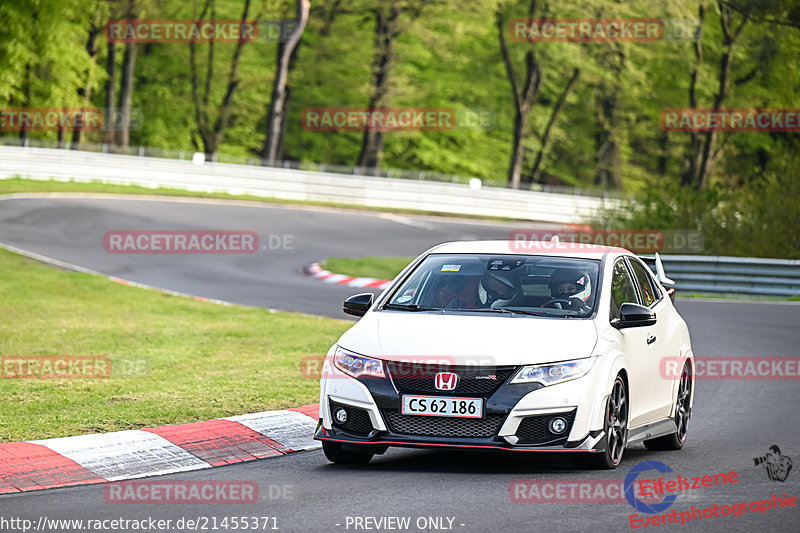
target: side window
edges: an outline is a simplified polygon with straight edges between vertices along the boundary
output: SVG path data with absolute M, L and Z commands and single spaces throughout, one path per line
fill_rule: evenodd
M 637 261 L 631 258 L 630 263 L 642 297 L 643 305 L 648 306 L 648 307 L 661 298 L 660 295 L 656 288 L 653 285 L 650 277 L 643 266 Z
M 610 319 L 620 318 L 620 308 L 623 303 L 638 303 L 636 293 L 633 282 L 623 260 L 619 259 L 616 263 L 613 270 L 611 284 L 611 304 Z

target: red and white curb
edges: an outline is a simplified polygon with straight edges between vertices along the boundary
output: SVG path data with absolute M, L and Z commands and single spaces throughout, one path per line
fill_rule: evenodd
M 343 274 L 336 274 L 322 268 L 317 261 L 307 266 L 303 269 L 305 274 L 321 281 L 358 288 L 372 288 L 382 290 L 389 286 L 392 280 L 384 280 L 375 278 L 357 277 L 348 276 Z
M 146 477 L 208 468 L 319 448 L 320 444 L 312 438 L 318 420 L 318 403 L 302 407 L 242 415 L 200 422 L 154 428 L 22 442 L 0 443 L 0 494 Z

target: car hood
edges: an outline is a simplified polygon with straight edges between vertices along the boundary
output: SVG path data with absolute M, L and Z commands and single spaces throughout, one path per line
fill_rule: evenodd
M 339 339 L 338 344 L 344 348 L 361 354 L 388 359 L 412 359 L 423 363 L 428 356 L 438 362 L 444 359 L 453 364 L 517 365 L 543 363 L 590 356 L 598 338 L 593 320 L 545 318 L 516 315 L 485 316 L 430 313 L 381 311 L 368 313 Z

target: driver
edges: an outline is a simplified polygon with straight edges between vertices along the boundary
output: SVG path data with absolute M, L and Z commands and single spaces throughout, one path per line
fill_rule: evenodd
M 562 268 L 554 271 L 551 275 L 549 285 L 551 295 L 554 299 L 570 301 L 570 305 L 577 304 L 583 305 L 585 300 L 590 296 L 590 290 L 588 276 L 574 269 Z
M 482 304 L 487 305 L 494 309 L 505 306 L 512 302 L 520 292 L 519 279 L 515 276 L 510 276 L 509 274 L 500 272 L 486 272 L 483 276 L 479 285 L 478 290 L 479 299 Z

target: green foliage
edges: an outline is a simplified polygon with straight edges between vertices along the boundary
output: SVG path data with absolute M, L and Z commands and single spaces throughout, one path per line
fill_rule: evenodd
M 705 254 L 749 257 L 800 258 L 800 236 L 796 230 L 800 225 L 800 150 L 797 146 L 792 157 L 785 166 L 766 173 L 736 188 L 724 187 L 720 182 L 700 191 L 682 187 L 675 181 L 666 180 L 645 188 L 619 208 L 607 213 L 597 224 L 606 228 L 677 230 L 700 230 L 703 235 Z
M 670 36 L 658 42 L 508 42 L 511 61 L 523 76 L 525 55 L 533 50 L 542 72 L 541 92 L 530 113 L 522 174 L 528 176 L 542 145 L 541 136 L 573 70 L 580 69 L 579 80 L 554 124 L 541 169 L 547 182 L 584 188 L 617 186 L 627 193 L 642 193 L 654 221 L 675 202 L 682 206 L 674 223 L 710 225 L 706 211 L 727 212 L 740 237 L 759 230 L 787 193 L 797 193 L 785 180 L 797 147 L 796 133 L 722 133 L 707 192 L 680 191 L 677 183 L 687 168 L 691 136 L 682 132 L 663 133 L 659 121 L 661 110 L 689 106 L 690 73 L 697 67 L 697 106 L 710 108 L 719 89 L 720 59 L 726 50 L 717 2 L 686 0 L 616 2 L 580 0 L 570 3 L 538 2 L 540 18 L 662 18 L 669 29 L 679 22 L 691 31 L 699 21 L 699 5 L 705 5 L 701 63 L 696 62 L 692 40 Z M 384 167 L 481 177 L 489 184 L 504 186 L 511 155 L 514 114 L 511 87 L 501 56 L 496 16 L 499 8 L 506 21 L 526 17 L 530 0 L 429 0 L 416 19 L 404 13 L 389 76 L 388 106 L 479 110 L 494 118 L 486 128 L 458 128 L 446 131 L 387 132 L 384 136 Z M 101 0 L 4 0 L 0 10 L 0 106 L 80 106 L 79 88 L 92 87 L 92 105 L 103 107 L 107 46 L 103 35 L 97 40 L 98 54 L 93 62 L 85 48 L 93 21 L 120 17 L 126 3 Z M 283 158 L 309 165 L 355 165 L 361 148 L 362 132 L 310 132 L 301 126 L 302 111 L 312 107 L 365 107 L 369 99 L 377 0 L 315 0 L 289 79 L 290 92 Z M 800 27 L 796 5 L 788 0 L 740 1 L 731 2 L 734 28 L 748 15 L 748 21 L 733 48 L 727 108 L 795 108 L 800 90 Z M 131 133 L 131 144 L 191 152 L 201 147 L 192 100 L 188 43 L 154 43 L 139 45 L 132 106 L 142 114 L 141 125 Z M 262 40 L 244 45 L 236 89 L 219 152 L 220 159 L 256 157 L 264 141 L 267 110 L 270 103 L 278 44 Z M 194 19 L 204 1 L 142 0 L 137 3 L 140 19 Z M 215 44 L 209 103 L 212 120 L 224 95 L 235 43 Z M 294 0 L 252 0 L 251 19 L 268 20 L 294 17 Z M 214 0 L 217 19 L 238 19 L 245 0 Z M 207 79 L 206 44 L 197 44 L 201 86 Z M 663 205 L 649 201 L 648 190 L 656 187 L 674 202 Z M 599 176 L 607 164 L 614 166 L 616 185 Z M 84 141 L 102 142 L 102 132 L 87 132 Z M 738 209 L 762 207 L 738 221 Z M 55 132 L 30 132 L 31 137 L 55 138 Z M 725 249 L 752 250 L 751 246 L 725 244 Z M 121 65 L 124 45 L 117 45 L 117 66 Z M 612 158 L 603 159 L 610 146 L 616 150 Z M 780 217 L 768 222 L 780 227 Z

